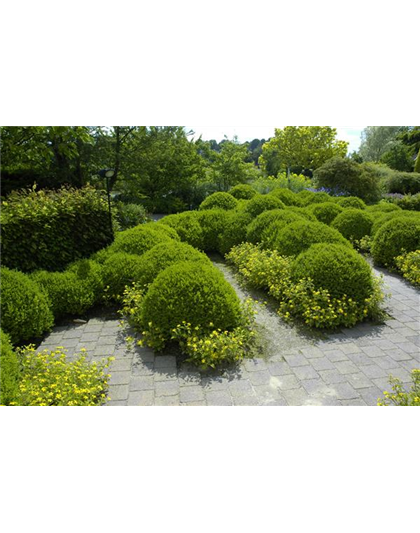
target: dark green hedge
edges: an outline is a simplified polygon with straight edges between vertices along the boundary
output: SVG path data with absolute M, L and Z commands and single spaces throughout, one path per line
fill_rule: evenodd
M 89 186 L 82 189 L 63 188 L 57 191 L 35 190 L 13 192 L 2 205 L 1 221 L 2 231 L 2 264 L 10 268 L 15 268 L 24 272 L 28 272 L 39 269 L 51 271 L 60 271 L 73 261 L 86 257 L 110 244 L 113 238 L 110 227 L 107 203 L 100 193 Z

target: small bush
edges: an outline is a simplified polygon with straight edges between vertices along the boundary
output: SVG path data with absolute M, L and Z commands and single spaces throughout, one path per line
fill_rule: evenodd
M 106 302 L 110 301 L 119 302 L 123 296 L 126 286 L 130 286 L 134 282 L 140 282 L 143 278 L 143 271 L 144 265 L 142 261 L 142 256 L 134 254 L 129 254 L 122 252 L 118 252 L 110 255 L 103 265 L 103 281 L 105 288 L 103 299 Z M 163 245 L 170 246 L 172 242 L 165 243 Z
M 271 195 L 258 195 L 251 199 L 245 208 L 245 212 L 249 213 L 252 217 L 256 217 L 265 211 L 276 209 L 281 209 L 285 207 L 285 205 L 282 201 L 275 197 Z
M 252 186 L 245 184 L 240 184 L 235 186 L 228 192 L 232 195 L 232 196 L 238 200 L 244 199 L 245 200 L 249 200 L 253 198 L 257 193 L 257 192 Z
M 63 270 L 70 262 L 88 256 L 112 242 L 113 236 L 110 227 L 107 202 L 101 194 L 91 187 L 80 189 L 62 189 L 58 191 L 36 190 L 13 192 L 2 205 L 1 215 L 2 237 L 2 265 L 27 272 L 39 269 L 53 271 Z
M 227 211 L 218 209 L 219 210 L 206 210 L 198 212 L 197 215 L 202 231 L 202 249 L 207 252 L 215 252 L 219 250 L 219 245 L 220 235 L 222 235 L 229 219 L 229 214 Z
M 203 249 L 203 231 L 199 222 L 198 213 L 194 211 L 195 212 L 186 212 L 175 215 L 170 215 L 163 218 L 159 223 L 159 224 L 171 227 L 177 232 L 182 242 L 185 242 L 196 248 Z
M 186 243 L 176 242 L 164 243 L 157 245 L 143 255 L 139 260 L 136 266 L 137 276 L 131 281 L 135 281 L 142 285 L 148 285 L 153 282 L 159 273 L 176 263 L 188 261 L 194 262 L 197 261 L 203 262 L 208 265 L 212 264 L 206 255 Z
M 224 277 L 215 267 L 199 262 L 186 262 L 175 264 L 160 273 L 150 287 L 141 304 L 131 314 L 131 318 L 137 326 L 144 328 L 147 341 L 154 348 L 161 349 L 170 338 L 173 331 L 184 321 L 195 327 L 206 328 L 208 332 L 214 329 L 231 330 L 240 325 L 241 312 L 240 303 L 234 290 Z M 125 307 L 132 309 L 129 297 Z
M 262 232 L 266 229 L 275 221 L 280 220 L 284 220 L 285 223 L 290 223 L 304 218 L 300 216 L 283 209 L 275 209 L 273 210 L 265 211 L 259 215 L 248 225 L 246 233 L 246 240 L 254 244 L 261 242 Z
M 349 208 L 356 209 L 366 209 L 366 204 L 360 198 L 356 197 L 342 197 L 337 199 L 337 202 L 341 207 L 345 209 Z
M 341 206 L 335 203 L 329 202 L 325 202 L 323 203 L 313 204 L 309 207 L 311 211 L 318 221 L 323 223 L 329 226 L 333 221 L 343 210 Z
M 378 399 L 377 406 L 420 406 L 420 369 L 414 369 L 411 373 L 412 381 L 411 390 L 407 391 L 400 379 L 391 376 L 389 380 L 390 384 L 392 387 L 392 392 L 384 391 L 384 397 Z
M 18 388 L 20 373 L 20 363 L 8 336 L 0 329 L 0 405 L 8 405 L 16 399 L 18 392 Z
M 420 211 L 420 193 L 413 195 L 406 195 L 401 198 L 395 198 L 391 200 L 399 207 L 404 210 L 413 211 Z
M 370 206 L 367 207 L 367 210 L 371 213 L 375 214 L 380 213 L 386 213 L 398 211 L 401 211 L 401 208 L 395 204 L 383 200 L 377 204 Z
M 17 271 L 9 269 L 5 267 L 1 267 L 1 318 L 2 328 L 10 337 L 12 342 L 15 344 L 40 336 L 45 332 L 49 330 L 53 324 L 53 316 L 48 298 L 42 291 L 38 284 L 27 275 Z
M 310 206 L 314 204 L 323 204 L 327 202 L 335 202 L 335 198 L 329 195 L 328 193 L 324 192 L 317 192 L 312 196 L 308 197 L 302 201 L 303 206 Z
M 360 240 L 364 237 L 371 234 L 373 223 L 373 217 L 366 211 L 358 209 L 346 209 L 336 217 L 331 226 L 336 229 L 347 239 L 353 243 Z
M 105 361 L 88 363 L 83 350 L 79 357 L 74 362 L 67 362 L 65 352 L 58 348 L 54 351 L 45 350 L 37 353 L 34 346 L 29 346 L 19 350 L 18 355 L 22 363 L 22 371 L 18 394 L 12 405 L 27 406 L 92 406 L 104 404 L 107 398 L 108 380 L 110 375 L 105 373 L 113 357 Z
M 237 208 L 237 200 L 230 194 L 226 192 L 216 192 L 205 199 L 201 204 L 199 208 L 200 210 L 217 209 L 229 210 Z
M 124 230 L 146 223 L 150 221 L 145 209 L 142 205 L 136 204 L 129 204 L 121 202 L 117 202 L 115 205 L 116 213 L 117 220 L 119 224 L 121 229 Z
M 163 242 L 171 242 L 174 240 L 170 230 L 175 234 L 176 233 L 173 229 L 163 225 L 159 225 L 155 223 L 149 223 L 151 224 L 142 225 L 122 232 L 117 235 L 114 243 L 110 246 L 109 251 L 112 253 L 120 252 L 141 255 L 156 245 Z
M 420 249 L 420 218 L 405 217 L 400 219 L 394 219 L 387 222 L 379 229 L 374 237 L 371 252 L 374 260 L 376 264 L 392 268 L 396 268 L 396 258 L 404 253 L 409 253 Z
M 361 304 L 373 295 L 373 285 L 371 269 L 367 262 L 355 251 L 346 246 L 335 244 L 322 244 L 315 244 L 297 257 L 292 266 L 292 279 L 296 282 L 304 278 L 310 278 L 313 282 L 316 289 L 326 289 L 333 298 L 340 298 L 347 296 Z
M 420 250 L 417 250 L 398 257 L 395 260 L 396 265 L 406 279 L 414 285 L 420 286 Z
M 288 225 L 280 232 L 278 232 L 272 246 L 282 255 L 289 256 L 296 256 L 307 249 L 313 244 L 322 243 L 342 244 L 345 246 L 351 246 L 349 242 L 336 230 L 319 222 L 298 221 Z
M 260 240 L 262 248 L 273 248 L 273 245 L 278 235 L 283 231 L 286 226 L 295 222 L 301 221 L 305 221 L 306 219 L 300 215 L 289 211 L 285 210 L 283 215 L 278 217 L 272 222 L 262 231 Z
M 415 194 L 420 193 L 420 173 L 410 172 L 394 172 L 392 176 L 388 180 L 387 185 L 387 189 L 388 193 L 410 194 L 414 195 Z
M 247 228 L 253 218 L 249 213 L 242 211 L 231 211 L 221 234 L 219 237 L 219 242 L 218 251 L 223 255 L 229 252 L 231 248 L 247 240 Z
M 86 259 L 82 259 L 71 264 L 67 269 L 68 272 L 76 273 L 77 278 L 87 286 L 89 292 L 93 293 L 94 300 L 95 304 L 101 297 L 104 287 L 103 277 L 101 265 L 97 261 Z
M 314 216 L 309 207 L 308 207 L 286 206 L 286 211 L 294 213 L 299 215 L 305 219 L 312 222 L 316 222 L 317 218 Z
M 271 196 L 277 198 L 282 201 L 284 205 L 289 206 L 301 206 L 302 202 L 298 195 L 294 193 L 290 190 L 286 188 L 276 188 L 268 194 Z

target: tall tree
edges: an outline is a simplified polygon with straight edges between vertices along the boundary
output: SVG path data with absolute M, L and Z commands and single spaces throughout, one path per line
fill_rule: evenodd
M 398 126 L 369 126 L 364 129 L 362 133 L 362 141 L 358 152 L 365 162 L 379 162 L 382 156 L 394 146 L 398 143 L 397 137 L 404 127 Z
M 329 159 L 336 156 L 343 157 L 347 154 L 348 143 L 337 139 L 337 132 L 335 128 L 324 126 L 288 126 L 282 129 L 275 128 L 275 136 L 263 145 L 260 160 L 260 166 L 266 173 L 274 175 L 281 171 L 290 169 L 297 167 L 310 170 L 314 170 L 318 168 Z

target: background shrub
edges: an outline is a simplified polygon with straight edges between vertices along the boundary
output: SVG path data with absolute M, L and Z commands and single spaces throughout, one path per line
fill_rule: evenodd
M 366 207 L 369 212 L 374 214 L 379 213 L 386 213 L 396 211 L 401 211 L 401 208 L 397 205 L 383 200 L 377 204 Z
M 302 202 L 298 195 L 286 188 L 276 188 L 268 194 L 271 196 L 277 198 L 282 201 L 284 205 L 289 206 L 301 206 Z
M 104 301 L 114 301 L 119 302 L 124 292 L 126 286 L 130 285 L 134 282 L 140 282 L 142 279 L 144 266 L 141 260 L 142 256 L 122 252 L 118 252 L 110 255 L 103 265 L 103 281 L 105 289 L 104 297 Z M 169 245 L 173 243 L 169 241 L 164 244 Z
M 413 195 L 406 195 L 402 197 L 392 198 L 387 198 L 391 201 L 396 205 L 404 210 L 416 211 L 420 211 L 420 193 Z
M 335 198 L 329 195 L 328 193 L 324 192 L 317 192 L 313 195 L 303 199 L 302 204 L 304 206 L 310 206 L 314 204 L 322 204 L 328 202 L 334 202 Z
M 309 221 L 315 222 L 318 220 L 317 219 L 313 214 L 310 208 L 311 207 L 309 207 L 308 207 L 286 206 L 286 211 L 294 213 L 299 215 L 305 219 Z
M 220 235 L 223 234 L 224 229 L 229 219 L 229 215 L 227 211 L 218 209 L 220 210 L 206 210 L 198 212 L 197 215 L 202 231 L 202 249 L 207 252 L 217 252 L 219 249 L 219 243 Z
M 387 182 L 387 193 L 413 194 L 412 195 L 420 193 L 420 173 L 410 172 L 394 172 Z
M 338 206 L 339 205 L 345 209 L 349 208 L 358 209 L 366 209 L 366 205 L 364 201 L 359 198 L 350 196 L 351 197 L 342 197 L 337 199 Z
M 374 260 L 376 264 L 392 268 L 396 268 L 396 258 L 404 253 L 408 253 L 420 249 L 420 219 L 412 217 L 405 218 L 396 219 L 388 221 L 378 230 L 373 240 L 371 252 Z
M 199 208 L 200 210 L 213 209 L 218 209 L 229 210 L 237 208 L 237 200 L 230 194 L 226 192 L 216 192 L 205 199 L 201 204 Z
M 316 288 L 327 290 L 333 298 L 349 297 L 362 304 L 364 300 L 371 297 L 373 293 L 373 283 L 371 269 L 365 260 L 355 251 L 344 245 L 320 243 L 312 246 L 297 257 L 292 266 L 292 279 L 296 282 L 304 278 L 309 278 L 313 281 Z
M 150 221 L 146 211 L 143 205 L 130 203 L 116 202 L 114 205 L 115 209 L 116 217 L 121 229 L 123 230 L 131 228 Z
M 20 363 L 11 343 L 9 336 L 0 329 L 0 405 L 8 405 L 16 399 L 18 393 L 18 389 L 20 372 Z
M 182 241 L 187 243 L 196 248 L 203 249 L 203 231 L 199 222 L 198 213 L 194 211 L 195 212 L 186 212 L 175 215 L 170 215 L 163 218 L 159 223 L 159 224 L 171 227 L 176 231 Z
M 212 264 L 206 255 L 186 243 L 176 242 L 159 244 L 154 247 L 143 255 L 138 262 L 136 269 L 138 273 L 137 277 L 132 281 L 138 281 L 140 284 L 145 285 L 152 283 L 160 272 L 164 270 L 168 267 L 176 263 L 188 261 L 194 262 L 199 261 L 203 262 L 208 265 Z
M 71 264 L 67 269 L 68 272 L 75 273 L 78 279 L 84 283 L 87 287 L 87 290 L 93 293 L 94 301 L 95 303 L 100 300 L 104 288 L 103 275 L 101 265 L 96 261 L 89 259 L 82 259 Z
M 312 213 L 318 221 L 328 225 L 330 225 L 333 221 L 343 210 L 341 206 L 336 203 L 328 202 L 323 202 L 325 203 L 312 204 L 309 208 Z
M 29 276 L 15 270 L 11 270 L 5 267 L 1 267 L 1 320 L 2 328 L 10 337 L 12 342 L 15 344 L 40 336 L 51 328 L 53 324 L 53 316 L 48 299 L 36 282 L 32 280 Z
M 339 231 L 344 237 L 352 242 L 358 241 L 367 235 L 370 235 L 373 223 L 373 218 L 369 213 L 364 210 L 356 209 L 345 209 L 342 213 L 338 215 L 332 223 L 331 226 Z
M 229 252 L 231 248 L 247 240 L 247 228 L 253 217 L 248 213 L 244 211 L 230 211 L 228 218 L 221 234 L 219 237 L 219 242 L 218 251 L 223 255 Z
M 260 195 L 258 194 L 251 199 L 245 208 L 245 211 L 251 215 L 252 217 L 256 217 L 260 214 L 265 211 L 284 208 L 285 204 L 280 200 L 274 196 L 270 195 Z
M 157 244 L 164 242 L 172 242 L 174 234 L 179 241 L 179 238 L 174 230 L 167 226 L 154 223 L 141 225 L 131 229 L 123 231 L 117 235 L 114 243 L 110 246 L 109 251 L 113 253 L 118 252 L 141 255 Z
M 38 269 L 53 271 L 63 270 L 71 261 L 88 256 L 112 242 L 113 236 L 110 227 L 107 202 L 100 193 L 90 187 L 79 189 L 62 189 L 58 191 L 36 190 L 13 192 L 2 205 L 1 219 L 2 233 L 2 262 L 4 266 L 28 272 Z
M 243 199 L 248 200 L 253 198 L 257 193 L 257 192 L 252 186 L 245 184 L 241 184 L 234 186 L 229 192 L 232 196 L 238 200 Z
M 142 321 L 144 325 L 150 324 L 162 331 L 164 335 L 170 336 L 172 330 L 184 321 L 188 322 L 193 326 L 207 327 L 215 329 L 229 330 L 239 325 L 241 313 L 239 300 L 234 290 L 218 270 L 211 266 L 196 262 L 185 262 L 176 264 L 161 272 L 150 287 L 144 299 L 142 306 Z
M 303 217 L 284 209 L 275 209 L 273 210 L 266 211 L 257 216 L 248 226 L 246 232 L 246 240 L 255 244 L 261 242 L 263 232 L 274 222 L 278 220 L 284 221 L 284 225 L 299 220 L 303 220 Z
M 329 243 L 342 244 L 345 246 L 351 246 L 349 242 L 336 230 L 324 224 L 317 222 L 298 221 L 288 225 L 278 232 L 271 247 L 276 250 L 282 255 L 289 256 L 296 256 L 310 247 L 311 245 L 319 243 Z

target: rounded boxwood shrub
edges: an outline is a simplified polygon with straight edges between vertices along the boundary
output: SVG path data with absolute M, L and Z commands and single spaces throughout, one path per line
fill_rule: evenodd
M 20 372 L 20 364 L 17 356 L 10 341 L 10 337 L 0 329 L 0 405 L 8 405 L 17 398 Z
M 308 204 L 310 203 L 309 198 L 313 198 L 314 197 L 316 193 L 312 191 L 306 190 L 308 189 L 304 189 L 295 194 L 299 197 L 300 201 L 301 200 L 303 206 L 303 203 Z
M 157 225 L 163 225 L 171 228 L 175 230 L 179 236 L 181 241 L 187 243 L 196 248 L 203 249 L 203 231 L 199 221 L 197 211 L 187 212 L 166 216 Z
M 175 263 L 189 261 L 201 261 L 211 266 L 211 263 L 207 256 L 190 245 L 186 243 L 178 242 L 166 243 L 157 245 L 143 255 L 139 260 L 136 268 L 137 276 L 136 280 L 145 286 L 153 282 L 159 273 Z
M 373 279 L 370 266 L 357 252 L 346 246 L 338 244 L 330 244 L 321 243 L 313 245 L 307 250 L 299 255 L 292 264 L 292 279 L 296 282 L 304 278 L 312 279 L 316 288 L 328 290 L 333 298 L 349 297 L 363 305 L 364 300 L 372 296 L 374 289 Z
M 402 209 L 397 205 L 386 201 L 382 201 L 377 204 L 370 206 L 366 207 L 368 211 L 374 213 L 385 213 L 398 211 L 402 211 Z
M 230 194 L 238 200 L 245 199 L 243 200 L 248 200 L 253 198 L 257 193 L 255 189 L 251 186 L 246 184 L 239 184 L 230 189 L 229 194 Z
M 395 259 L 404 253 L 408 253 L 416 250 L 420 248 L 420 218 L 404 217 L 405 218 L 391 220 L 385 223 L 377 232 L 373 240 L 371 251 L 372 256 L 376 264 L 386 266 L 392 268 L 396 267 Z
M 97 297 L 94 288 L 90 287 L 89 283 L 80 279 L 75 272 L 65 271 L 67 272 L 57 272 L 37 271 L 31 274 L 31 278 L 40 286 L 50 302 L 50 306 L 54 316 L 57 319 L 67 315 L 80 315 L 84 313 L 95 304 Z
M 308 207 L 287 206 L 285 211 L 292 212 L 299 215 L 305 219 L 309 221 L 317 222 L 317 218 L 316 218 Z
M 248 213 L 243 211 L 231 211 L 224 227 L 222 232 L 219 237 L 219 244 L 218 251 L 223 255 L 227 254 L 233 247 L 247 240 L 247 228 L 252 220 L 252 216 Z
M 288 225 L 279 232 L 273 242 L 273 249 L 277 250 L 281 255 L 288 256 L 296 256 L 307 249 L 313 244 L 322 243 L 331 243 L 342 244 L 351 248 L 351 244 L 336 230 L 324 224 L 317 222 L 298 221 Z
M 262 233 L 276 221 L 281 221 L 285 225 L 294 221 L 303 220 L 303 217 L 288 210 L 284 209 L 277 209 L 263 212 L 248 225 L 246 233 L 247 241 L 256 244 L 262 241 Z
M 207 197 L 200 205 L 199 208 L 200 210 L 215 209 L 231 210 L 237 208 L 237 200 L 230 194 L 226 192 L 216 192 Z
M 10 335 L 11 341 L 15 344 L 40 336 L 52 327 L 54 319 L 49 300 L 38 284 L 27 275 L 15 270 L 11 270 L 5 267 L 1 267 L 1 322 L 3 330 Z
M 249 202 L 245 208 L 245 212 L 249 213 L 252 217 L 256 217 L 265 211 L 276 209 L 281 209 L 285 207 L 285 204 L 279 199 L 274 196 L 270 195 L 256 194 Z
M 86 285 L 89 291 L 93 293 L 95 303 L 99 300 L 103 291 L 104 287 L 102 268 L 99 262 L 88 259 L 82 259 L 71 264 L 67 269 L 68 272 L 75 273 L 78 279 Z
M 345 209 L 346 208 L 362 209 L 366 209 L 366 205 L 364 201 L 357 197 L 353 197 L 352 196 L 348 197 L 341 197 L 337 199 L 337 201 L 338 205 L 339 205 Z
M 312 196 L 308 197 L 303 200 L 303 205 L 305 206 L 309 206 L 313 204 L 320 204 L 328 202 L 335 202 L 335 198 L 324 192 L 317 192 Z
M 412 212 L 402 210 L 400 211 L 395 211 L 387 213 L 383 213 L 379 212 L 374 214 L 374 221 L 371 232 L 372 236 L 376 235 L 380 228 L 388 222 L 392 220 L 409 219 L 420 219 L 420 213 Z
M 121 252 L 140 255 L 141 255 L 156 245 L 163 242 L 172 242 L 173 238 L 169 235 L 170 230 L 174 231 L 173 229 L 163 225 L 158 226 L 156 223 L 152 223 L 139 226 L 122 232 L 117 235 L 113 244 L 108 248 L 111 253 Z
M 207 252 L 216 252 L 219 248 L 219 239 L 229 219 L 229 215 L 228 211 L 217 209 L 219 210 L 205 210 L 197 212 L 197 216 L 202 230 L 202 249 Z
M 132 228 L 133 230 L 157 232 L 162 235 L 162 234 L 176 241 L 180 241 L 180 237 L 175 229 L 166 225 L 162 225 L 155 222 L 151 222 L 147 224 L 141 224 Z
M 126 286 L 130 285 L 134 282 L 140 282 L 142 279 L 144 265 L 141 260 L 143 256 L 121 252 L 118 252 L 110 255 L 104 263 L 102 272 L 104 287 L 104 300 L 120 301 Z M 167 247 L 175 241 L 164 242 Z
M 341 206 L 335 203 L 329 202 L 323 202 L 325 203 L 313 204 L 309 207 L 311 211 L 318 221 L 328 225 L 330 225 L 333 221 L 343 210 Z
M 142 322 L 157 328 L 169 337 L 171 331 L 184 321 L 194 326 L 200 326 L 204 328 L 228 330 L 234 328 L 239 325 L 241 314 L 240 302 L 234 290 L 221 273 L 215 267 L 199 262 L 185 262 L 175 264 L 160 273 L 150 287 L 142 303 Z
M 278 218 L 262 231 L 260 240 L 261 244 L 264 249 L 272 249 L 275 241 L 276 241 L 278 234 L 282 232 L 287 225 L 297 222 L 301 221 L 305 221 L 306 219 L 299 215 L 291 212 L 285 211 L 283 216 Z
M 302 201 L 297 194 L 286 188 L 277 188 L 269 193 L 269 195 L 279 199 L 287 206 L 303 206 Z
M 331 226 L 336 229 L 347 239 L 353 242 L 361 240 L 364 237 L 371 234 L 373 223 L 373 218 L 369 213 L 364 210 L 358 209 L 349 209 L 342 210 L 344 211 L 336 217 Z

